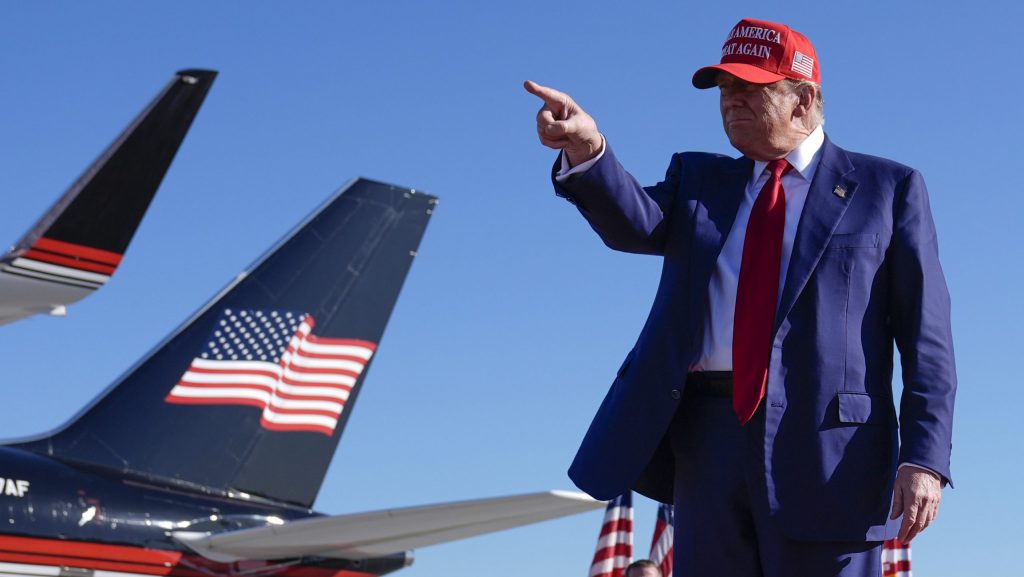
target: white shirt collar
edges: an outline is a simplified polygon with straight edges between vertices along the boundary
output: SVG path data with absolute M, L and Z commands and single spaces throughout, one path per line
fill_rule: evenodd
M 824 142 L 824 134 L 823 129 L 820 125 L 795 148 L 785 158 L 802 177 L 808 182 L 812 181 L 815 172 L 820 160 L 820 152 Z M 752 178 L 752 182 L 756 182 L 767 167 L 768 162 L 762 161 L 755 161 Z

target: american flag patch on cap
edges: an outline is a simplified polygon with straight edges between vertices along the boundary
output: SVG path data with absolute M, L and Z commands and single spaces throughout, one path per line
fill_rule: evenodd
M 813 77 L 813 69 L 814 59 L 805 55 L 798 51 L 795 51 L 791 69 L 809 78 Z

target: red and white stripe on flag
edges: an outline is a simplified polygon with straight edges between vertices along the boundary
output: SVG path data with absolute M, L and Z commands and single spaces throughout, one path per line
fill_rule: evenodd
M 658 508 L 657 518 L 649 557 L 651 561 L 659 565 L 662 576 L 667 577 L 672 576 L 674 539 L 673 518 L 673 506 L 661 503 Z
M 262 411 L 260 421 L 261 427 L 274 431 L 302 431 L 319 433 L 329 436 L 333 434 L 352 390 L 376 349 L 376 344 L 364 340 L 320 337 L 311 333 L 316 323 L 310 314 L 273 311 L 235 311 L 228 309 L 221 313 L 204 347 L 165 399 L 166 403 L 200 405 L 239 405 L 256 407 Z
M 911 577 L 911 558 L 910 545 L 902 543 L 895 539 L 888 540 L 883 543 L 882 558 L 882 563 L 883 577 Z
M 589 573 L 589 577 L 622 577 L 625 569 L 632 561 L 633 547 L 633 517 L 632 492 L 628 492 L 612 500 L 607 506 L 595 553 Z

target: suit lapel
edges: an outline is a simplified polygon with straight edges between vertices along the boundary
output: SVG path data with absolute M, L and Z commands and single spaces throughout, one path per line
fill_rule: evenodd
M 823 144 L 822 157 L 811 184 L 798 227 L 788 271 L 775 323 L 776 330 L 791 310 L 821 257 L 833 233 L 855 194 L 857 182 L 851 178 L 854 168 L 845 152 L 834 144 L 826 137 Z
M 710 170 L 706 172 L 700 184 L 699 205 L 695 212 L 695 222 L 693 234 L 693 245 L 697 250 L 689 251 L 699 259 L 693 268 L 696 274 L 691 277 L 697 285 L 701 283 L 706 286 L 708 279 L 728 236 L 744 193 L 755 163 L 747 158 L 739 158 L 731 162 L 726 170 Z
M 694 341 L 691 350 L 699 354 L 702 322 L 706 313 L 708 285 L 720 252 L 733 225 L 737 211 L 753 169 L 753 162 L 745 157 L 729 161 L 723 169 L 706 171 L 702 177 L 699 194 L 694 211 L 694 229 L 692 247 L 688 252 L 690 256 L 689 275 L 689 306 L 685 308 L 690 314 L 690 326 L 694 327 L 692 334 Z

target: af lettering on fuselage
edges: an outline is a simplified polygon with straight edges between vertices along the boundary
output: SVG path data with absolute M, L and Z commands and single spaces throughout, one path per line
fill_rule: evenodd
M 24 497 L 29 490 L 30 484 L 28 480 L 18 480 L 0 477 L 0 495 L 7 496 Z

